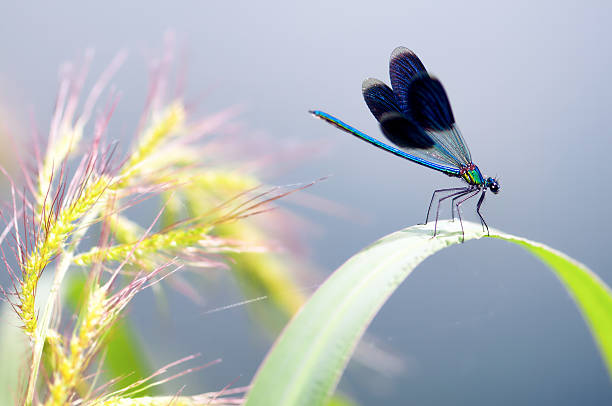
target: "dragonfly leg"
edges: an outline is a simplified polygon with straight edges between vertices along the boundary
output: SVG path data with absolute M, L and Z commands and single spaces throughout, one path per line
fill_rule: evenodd
M 456 203 L 457 211 L 461 227 L 462 235 L 462 242 L 464 242 L 465 238 L 464 230 L 460 211 L 460 205 L 466 201 L 472 198 L 481 191 L 479 190 L 481 189 L 470 189 L 469 191 L 464 194 L 469 194 L 469 195 Z
M 474 190 L 472 186 L 465 188 L 464 189 L 461 193 L 455 194 L 451 202 L 451 206 L 453 219 L 454 222 L 454 211 L 455 201 L 463 197 L 467 194 L 471 193 Z M 461 219 L 459 216 L 460 221 L 461 223 Z
M 461 188 L 448 188 L 435 190 L 432 195 L 429 206 L 427 212 L 426 219 L 424 224 L 427 224 L 434 199 L 436 194 L 442 192 L 448 192 L 452 191 L 465 190 L 464 186 Z
M 437 232 L 437 224 L 439 217 L 439 213 L 441 205 L 442 202 L 447 199 L 458 195 L 460 196 L 470 192 L 472 190 L 471 186 L 466 188 L 457 188 L 460 190 L 457 192 L 455 192 L 443 197 L 438 200 L 438 202 L 435 219 L 434 228 L 434 232 L 432 238 L 436 236 Z
M 488 226 L 486 222 L 480 212 L 480 209 L 485 197 L 486 189 L 484 189 L 481 196 L 478 201 L 476 208 L 476 211 L 480 218 L 481 222 L 483 226 L 483 232 L 485 228 L 486 226 L 487 235 L 489 236 L 490 235 Z
M 472 189 L 469 189 L 464 193 L 456 196 L 452 199 L 451 204 L 451 217 L 452 221 L 454 221 L 454 217 L 455 203 L 457 199 L 459 199 L 464 196 L 468 193 L 472 191 Z

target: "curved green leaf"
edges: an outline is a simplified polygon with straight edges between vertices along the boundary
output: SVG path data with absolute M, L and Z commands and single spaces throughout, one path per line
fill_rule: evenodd
M 355 255 L 333 273 L 294 317 L 273 346 L 256 375 L 246 401 L 247 406 L 266 405 L 322 405 L 334 389 L 358 341 L 373 318 L 391 294 L 419 263 L 429 256 L 445 247 L 462 242 L 458 224 L 448 221 L 439 221 L 439 236 L 432 239 L 432 224 L 412 226 L 384 237 Z M 491 229 L 491 236 L 513 242 L 526 248 L 542 260 L 554 271 L 576 302 L 592 332 L 608 370 L 612 375 L 612 292 L 598 277 L 583 265 L 544 245 Z M 464 221 L 465 241 L 485 236 L 480 225 Z

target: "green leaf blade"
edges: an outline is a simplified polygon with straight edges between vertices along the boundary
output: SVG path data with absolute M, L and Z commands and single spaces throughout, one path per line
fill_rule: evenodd
M 584 265 L 570 258 L 564 254 L 543 244 L 537 243 L 498 232 L 494 237 L 515 243 L 525 248 L 547 265 L 556 275 L 575 302 L 590 330 L 602 356 L 609 374 L 612 378 L 612 290 L 594 273 Z
M 247 399 L 247 405 L 281 404 L 286 405 L 315 405 L 322 404 L 335 387 L 349 358 L 363 333 L 375 315 L 390 295 L 420 262 L 434 253 L 450 245 L 460 243 L 461 236 L 456 223 L 453 228 L 439 238 L 431 239 L 431 230 L 426 226 L 415 226 L 392 234 L 376 242 L 351 258 L 326 280 L 283 332 L 255 378 L 253 387 Z M 466 239 L 482 237 L 480 229 L 466 230 Z M 277 371 L 281 371 L 282 380 Z
M 439 236 L 432 238 L 432 225 L 417 225 L 386 236 L 355 255 L 331 275 L 296 315 L 277 340 L 254 378 L 252 388 L 248 395 L 246 405 L 251 406 L 278 404 L 286 406 L 299 405 L 323 405 L 335 388 L 356 345 L 370 323 L 387 299 L 420 262 L 441 249 L 461 242 L 461 234 L 458 223 L 441 220 L 438 224 Z M 584 266 L 545 246 L 517 237 L 491 230 L 491 236 L 514 242 L 528 249 L 553 269 L 577 302 L 597 341 L 609 370 L 612 374 L 612 359 L 610 355 L 612 344 L 612 295 L 608 287 Z M 478 239 L 485 235 L 478 224 L 464 222 L 465 240 Z

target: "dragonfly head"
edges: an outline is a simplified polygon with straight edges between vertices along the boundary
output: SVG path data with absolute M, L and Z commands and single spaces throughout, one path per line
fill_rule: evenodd
M 496 194 L 499 192 L 500 188 L 500 186 L 497 180 L 494 178 L 493 178 L 490 177 L 486 179 L 486 182 L 485 187 L 491 189 L 489 190 L 495 194 Z

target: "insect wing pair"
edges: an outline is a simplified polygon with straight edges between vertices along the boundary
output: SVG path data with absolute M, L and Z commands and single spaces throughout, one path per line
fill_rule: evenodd
M 446 93 L 440 81 L 429 74 L 417 56 L 407 48 L 399 47 L 392 52 L 389 66 L 391 87 L 377 79 L 371 78 L 364 80 L 362 87 L 363 96 L 369 109 L 379 123 L 381 131 L 392 145 L 383 142 L 360 131 L 324 112 L 316 110 L 310 112 L 315 116 L 342 130 L 386 151 L 411 161 L 465 181 L 468 185 L 464 187 L 435 190 L 432 196 L 425 221 L 427 223 L 436 195 L 442 195 L 438 200 L 434 228 L 435 237 L 440 206 L 443 201 L 451 199 L 453 218 L 456 207 L 463 235 L 463 227 L 459 208 L 462 203 L 479 194 L 476 211 L 488 233 L 488 227 L 480 211 L 487 190 L 497 194 L 500 188 L 496 179 L 483 177 L 478 167 L 473 163 L 469 149 L 456 125 L 453 113 Z

